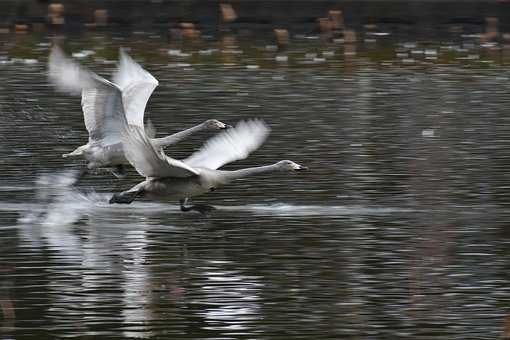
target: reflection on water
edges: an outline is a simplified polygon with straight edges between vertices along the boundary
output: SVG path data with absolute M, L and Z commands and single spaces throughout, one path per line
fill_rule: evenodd
M 496 338 L 502 335 L 509 316 L 509 235 L 507 231 L 510 133 L 507 116 L 510 74 L 504 63 L 488 62 L 478 45 L 468 45 L 473 50 L 452 52 L 446 44 L 394 43 L 395 54 L 384 54 L 384 47 L 362 44 L 351 55 L 329 42 L 295 36 L 286 50 L 287 62 L 268 40 L 248 45 L 241 37 L 224 38 L 220 42 L 174 43 L 153 54 L 148 47 L 163 43 L 154 37 L 136 45 L 131 38 L 96 36 L 69 41 L 69 49 L 88 66 L 104 75 L 112 71 L 117 45 L 132 46 L 132 52 L 161 81 L 149 103 L 148 114 L 162 136 L 213 117 L 231 124 L 246 117 L 263 117 L 273 129 L 267 143 L 248 159 L 227 166 L 231 169 L 292 159 L 313 169 L 308 173 L 249 178 L 195 200 L 218 208 L 211 217 L 181 213 L 176 202 L 135 201 L 131 206 L 108 205 L 108 197 L 140 180 L 133 170 L 125 180 L 116 180 L 107 172 L 89 175 L 76 182 L 80 161 L 63 160 L 60 155 L 84 143 L 86 139 L 78 98 L 58 94 L 47 84 L 43 60 L 49 49 L 47 40 L 33 42 L 33 62 L 13 59 L 18 50 L 6 50 L 8 56 L 0 66 L 0 111 L 4 119 L 0 127 L 0 161 L 2 172 L 0 187 L 0 331 L 5 338 L 53 338 L 71 337 L 122 338 L 202 338 L 215 339 L 306 338 Z M 175 158 L 184 158 L 211 135 L 204 133 L 167 150 Z M 458 60 L 466 54 L 480 52 L 480 58 Z M 321 44 L 326 44 L 325 51 L 310 51 Z

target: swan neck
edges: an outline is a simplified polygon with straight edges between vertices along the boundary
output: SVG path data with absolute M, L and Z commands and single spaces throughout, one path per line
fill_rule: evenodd
M 257 167 L 248 168 L 232 171 L 230 172 L 229 176 L 231 180 L 242 178 L 254 175 L 270 172 L 278 171 L 279 169 L 276 164 L 272 164 L 272 165 L 261 166 Z
M 162 138 L 156 138 L 152 140 L 154 145 L 157 147 L 163 147 L 175 144 L 195 133 L 201 131 L 205 129 L 204 123 L 203 123 L 193 127 Z

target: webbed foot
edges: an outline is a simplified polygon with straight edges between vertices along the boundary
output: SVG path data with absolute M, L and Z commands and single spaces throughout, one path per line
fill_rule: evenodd
M 114 176 L 119 179 L 125 178 L 127 174 L 126 171 L 125 167 L 122 165 L 116 165 L 111 171 Z
M 117 193 L 116 193 L 110 198 L 109 203 L 110 204 L 115 204 L 113 203 L 124 204 L 129 204 L 134 200 L 121 194 Z
M 78 170 L 75 180 L 73 184 L 73 185 L 77 186 L 89 172 L 88 169 L 85 168 L 83 169 Z
M 185 206 L 186 201 L 188 200 L 181 200 L 180 203 L 180 207 L 181 211 L 186 212 L 194 210 L 197 211 L 203 215 L 207 215 L 213 212 L 216 208 L 212 206 L 208 205 L 199 205 Z
M 116 203 L 121 204 L 128 204 L 132 203 L 135 199 L 141 195 L 143 195 L 143 191 L 134 191 L 132 192 L 116 193 L 110 198 L 109 203 L 110 204 Z
M 202 214 L 203 215 L 208 215 L 213 212 L 216 208 L 212 206 L 208 205 L 193 205 L 188 208 L 191 210 L 195 210 Z

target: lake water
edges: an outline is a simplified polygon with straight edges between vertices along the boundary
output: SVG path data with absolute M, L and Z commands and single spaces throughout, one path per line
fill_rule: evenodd
M 247 159 L 226 166 L 229 170 L 289 159 L 310 167 L 311 171 L 246 178 L 193 201 L 218 208 L 211 216 L 180 212 L 178 202 L 136 201 L 128 206 L 107 204 L 112 193 L 125 190 L 142 179 L 132 168 L 127 179 L 117 180 L 107 172 L 90 175 L 77 185 L 72 185 L 75 174 L 85 163 L 60 157 L 87 141 L 79 98 L 57 93 L 45 77 L 49 38 L 2 36 L 0 54 L 0 170 L 0 335 L 2 339 L 112 338 L 205 339 L 497 339 L 510 324 L 510 170 L 510 72 L 505 51 L 475 44 L 469 36 L 460 43 L 430 43 L 378 41 L 359 42 L 357 49 L 311 36 L 296 37 L 288 51 L 276 51 L 271 39 L 252 41 L 234 36 L 191 43 L 184 41 L 167 43 L 162 37 L 140 34 L 130 38 L 99 34 L 65 39 L 65 50 L 82 58 L 88 49 L 95 52 L 79 61 L 107 77 L 114 68 L 118 45 L 132 47 L 131 54 L 161 82 L 149 102 L 147 113 L 161 137 L 214 117 L 229 124 L 248 118 L 263 118 L 273 130 L 265 144 Z M 166 150 L 168 155 L 180 159 L 194 151 L 213 133 L 202 133 Z

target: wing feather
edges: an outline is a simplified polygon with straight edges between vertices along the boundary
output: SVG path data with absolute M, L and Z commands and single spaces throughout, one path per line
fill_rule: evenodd
M 199 175 L 197 171 L 180 161 L 171 158 L 167 156 L 162 152 L 158 152 L 151 143 L 149 139 L 146 135 L 143 129 L 137 126 L 131 125 L 123 130 L 122 137 L 123 147 L 125 155 L 128 160 L 135 168 L 139 174 L 145 177 L 189 177 L 195 175 Z
M 269 127 L 261 120 L 240 121 L 234 128 L 228 129 L 208 140 L 200 150 L 194 153 L 182 162 L 192 167 L 202 167 L 210 169 L 217 169 L 225 164 L 248 157 L 249 154 L 261 146 L 266 139 L 270 131 Z
M 121 142 L 121 131 L 126 123 L 122 94 L 120 88 L 107 80 L 84 68 L 67 57 L 59 48 L 55 46 L 50 53 L 48 64 L 50 81 L 57 86 L 58 90 L 74 93 L 81 93 L 82 97 L 82 107 L 85 125 L 89 135 L 89 140 L 95 142 L 99 142 L 105 145 L 115 144 Z
M 93 73 L 88 70 L 83 68 L 72 60 L 68 58 L 58 46 L 54 46 L 50 53 L 48 61 L 48 76 L 50 81 L 61 91 L 79 95 L 86 86 L 90 87 L 93 82 Z
M 125 52 L 121 48 L 119 66 L 113 77 L 113 82 L 122 89 L 124 106 L 128 123 L 135 126 L 143 127 L 144 114 L 147 103 L 154 90 L 159 83 L 149 72 L 144 69 Z

